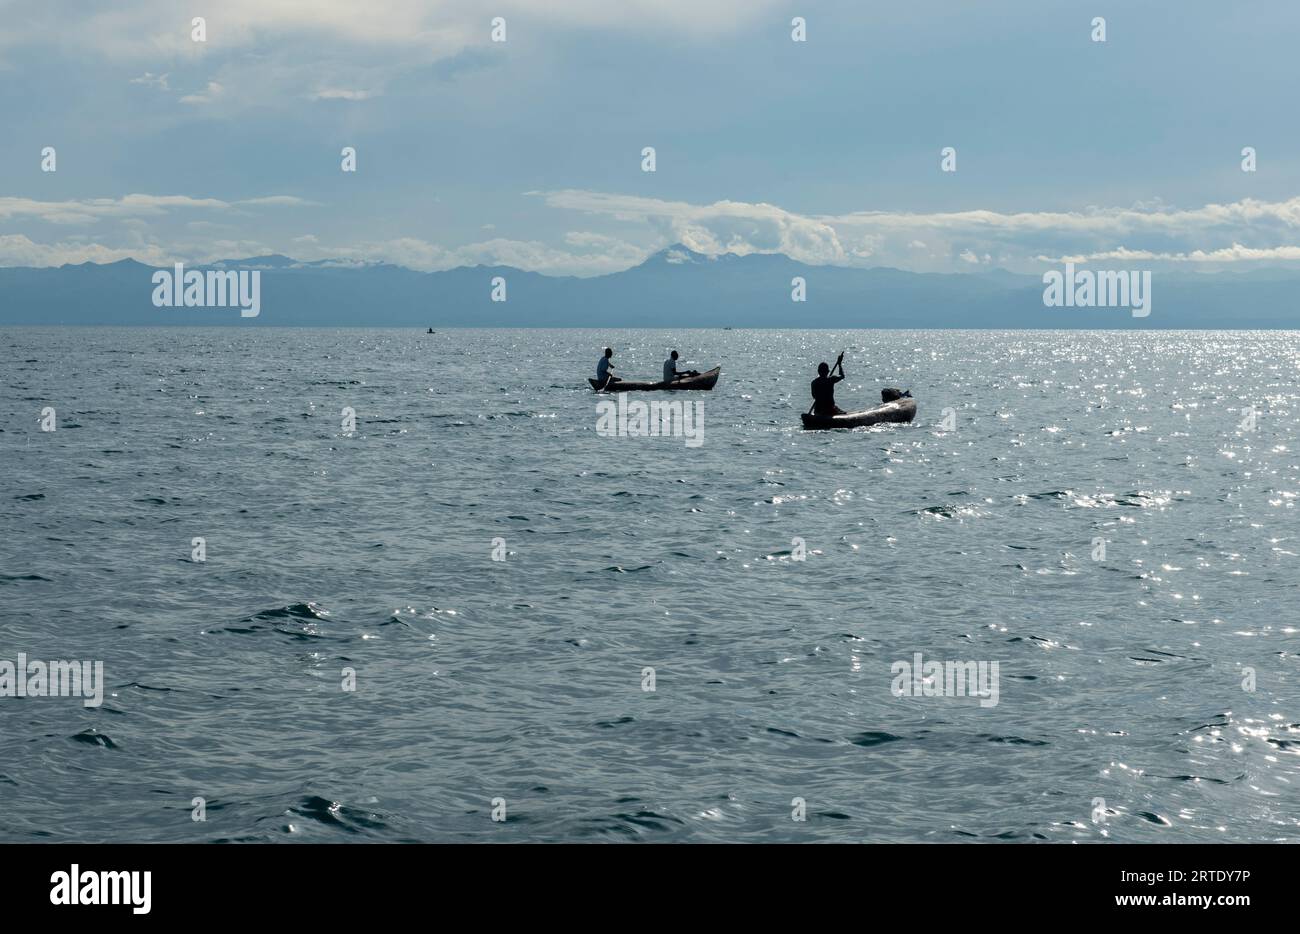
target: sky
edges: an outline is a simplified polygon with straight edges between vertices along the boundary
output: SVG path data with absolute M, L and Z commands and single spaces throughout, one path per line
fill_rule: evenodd
M 496 263 L 549 274 L 589 276 L 617 272 L 676 242 L 707 254 L 780 252 L 807 263 L 951 273 L 993 269 L 1035 274 L 1069 259 L 1103 268 L 1214 271 L 1300 266 L 1300 123 L 1293 118 L 1300 4 L 1246 0 L 1058 0 L 783 2 L 768 0 L 356 0 L 115 0 L 0 0 L 0 266 L 50 266 L 131 258 L 158 265 L 282 253 L 298 259 L 389 262 L 424 271 Z M 341 171 L 343 147 L 356 151 L 356 172 Z M 955 172 L 941 170 L 944 147 L 955 149 Z M 1256 171 L 1242 171 L 1244 147 L 1255 149 Z M 791 40 L 795 16 L 806 22 L 806 41 Z M 505 20 L 505 42 L 492 42 L 494 17 Z M 655 149 L 655 172 L 643 171 L 643 148 Z M 195 16 L 205 20 L 206 42 L 193 41 Z M 54 147 L 55 171 L 42 171 L 44 148 Z M 1096 17 L 1104 17 L 1106 42 L 1094 41 Z

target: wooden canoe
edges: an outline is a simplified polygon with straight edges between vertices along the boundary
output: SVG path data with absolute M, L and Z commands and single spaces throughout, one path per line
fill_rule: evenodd
M 622 380 L 612 383 L 604 391 L 610 392 L 674 390 L 712 390 L 718 379 L 720 372 L 720 366 L 693 377 L 685 377 L 670 383 Z M 598 388 L 597 380 L 588 378 L 588 382 L 594 390 Z
M 912 422 L 916 414 L 916 400 L 910 397 L 904 397 L 865 411 L 828 416 L 801 413 L 803 428 L 811 430 L 853 428 L 891 422 L 900 423 Z

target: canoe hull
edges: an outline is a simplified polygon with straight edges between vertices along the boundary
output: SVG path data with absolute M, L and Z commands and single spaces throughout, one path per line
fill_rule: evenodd
M 602 391 L 611 392 L 644 391 L 673 391 L 694 390 L 707 391 L 713 389 L 720 374 L 720 366 L 702 373 L 695 377 L 687 377 L 670 383 L 623 380 L 616 382 Z M 587 379 L 594 390 L 599 386 L 595 379 Z
M 883 423 L 910 423 L 916 416 L 916 400 L 910 397 L 905 397 L 876 407 L 866 411 L 829 416 L 802 413 L 801 418 L 805 429 L 816 430 L 863 427 Z

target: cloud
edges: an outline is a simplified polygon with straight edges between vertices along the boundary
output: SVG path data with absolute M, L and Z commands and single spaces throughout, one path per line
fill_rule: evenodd
M 132 258 L 153 265 L 167 265 L 171 260 L 169 254 L 157 245 L 110 248 L 99 244 L 69 240 L 45 244 L 34 242 L 22 234 L 0 235 L 0 266 L 45 267 L 89 262 L 110 263 Z
M 83 0 L 43 0 L 39 3 L 0 2 L 5 29 L 0 30 L 0 62 L 37 55 L 84 69 L 91 63 L 151 68 L 137 83 L 152 83 L 156 71 L 169 68 L 178 75 L 188 67 L 205 65 L 214 80 L 205 90 L 185 94 L 180 100 L 185 105 L 212 105 L 226 88 L 224 107 L 233 109 L 277 103 L 287 106 L 300 99 L 362 101 L 381 95 L 385 85 L 397 76 L 440 65 L 476 51 L 489 52 L 490 61 L 506 61 L 512 48 L 538 46 L 557 36 L 579 30 L 641 36 L 650 31 L 674 39 L 714 39 L 735 35 L 741 28 L 766 22 L 781 5 L 775 0 L 619 0 L 549 0 L 542 10 L 534 0 L 495 0 L 487 7 L 479 0 L 367 0 L 360 2 L 305 0 L 227 0 L 190 10 L 177 7 L 174 0 L 128 0 L 112 4 L 88 4 Z M 491 42 L 492 18 L 506 17 L 507 44 Z M 206 42 L 192 41 L 192 14 L 206 17 Z M 330 74 L 331 86 L 320 87 L 320 74 Z
M 199 94 L 192 94 L 183 96 L 179 99 L 181 104 L 205 104 L 213 102 L 223 93 L 224 89 L 222 85 L 214 81 L 209 81 L 204 92 Z
M 62 227 L 94 227 L 96 244 L 79 235 L 43 244 L 18 233 L 7 236 L 0 257 L 0 265 L 58 266 L 65 263 L 112 262 L 130 257 L 146 263 L 200 262 L 278 252 L 306 260 L 336 260 L 354 262 L 387 262 L 426 272 L 470 265 L 508 265 L 522 269 L 555 274 L 591 275 L 618 271 L 641 261 L 649 251 L 606 234 L 588 231 L 570 231 L 564 236 L 562 247 L 531 240 L 496 238 L 449 248 L 414 236 L 331 246 L 315 234 L 293 235 L 276 247 L 254 240 L 216 239 L 218 232 L 238 230 L 241 219 L 252 213 L 319 205 L 313 201 L 292 195 L 274 194 L 237 200 L 134 193 L 120 197 L 49 201 L 28 198 L 0 197 L 0 222 L 41 222 Z M 178 213 L 192 216 L 175 226 L 176 237 L 160 237 L 158 219 Z
M 1144 205 L 1127 208 L 1092 208 L 1078 212 L 1025 212 L 1009 214 L 985 210 L 933 214 L 877 212 L 861 212 L 825 218 L 829 222 L 844 226 L 866 225 L 882 229 L 928 229 L 971 233 L 1056 231 L 1080 234 L 1101 234 L 1112 235 L 1134 232 L 1186 233 L 1231 225 L 1266 225 L 1292 229 L 1300 226 L 1300 196 L 1283 202 L 1264 202 L 1252 198 L 1228 204 L 1208 204 L 1199 208 L 1183 210 Z
M 331 88 L 319 91 L 312 95 L 312 99 L 319 100 L 336 100 L 361 101 L 376 96 L 373 92 L 364 90 L 336 89 Z
M 1031 270 L 1055 256 L 1106 258 L 1143 256 L 1153 261 L 1223 263 L 1295 259 L 1290 243 L 1300 231 L 1300 197 L 1278 202 L 1253 199 L 1183 209 L 1154 202 L 1125 207 L 1094 207 L 1079 211 L 1002 212 L 987 210 L 936 213 L 863 211 L 834 215 L 804 215 L 767 203 L 724 201 L 702 204 L 580 190 L 528 192 L 543 199 L 549 207 L 605 217 L 619 223 L 640 225 L 660 238 L 661 243 L 679 242 L 704 254 L 778 252 L 815 265 L 891 265 L 923 271 L 943 271 L 996 262 L 1013 269 Z
M 241 200 L 233 203 L 240 205 L 265 206 L 320 206 L 320 202 L 294 196 L 282 195 L 275 195 Z
M 169 90 L 168 78 L 168 74 L 155 75 L 149 72 L 145 72 L 142 76 L 130 80 L 130 84 L 135 84 L 158 87 L 163 90 Z
M 770 204 L 723 201 L 702 205 L 634 196 L 571 190 L 540 193 L 548 206 L 607 216 L 619 221 L 648 223 L 663 238 L 706 254 L 731 253 L 780 252 L 802 261 L 817 264 L 844 262 L 849 254 L 833 227 L 820 219 L 798 215 Z
M 437 271 L 466 266 L 506 266 L 553 275 L 597 275 L 621 271 L 643 260 L 649 251 L 615 238 L 597 234 L 571 233 L 564 239 L 574 250 L 558 248 L 538 241 L 497 238 L 448 248 L 422 239 L 409 237 L 367 242 L 344 247 L 334 247 L 304 240 L 294 256 L 307 260 L 331 259 L 390 263 L 421 271 Z
M 216 199 L 197 199 L 186 196 L 157 196 L 133 194 L 118 199 L 104 198 L 50 202 L 24 198 L 0 197 L 0 220 L 19 218 L 31 218 L 55 224 L 91 224 L 105 218 L 120 218 L 163 214 L 174 208 L 226 209 L 230 207 L 229 203 Z
M 85 72 L 97 66 L 149 69 L 132 83 L 168 89 L 171 83 L 189 87 L 177 100 L 207 117 L 270 107 L 292 108 L 304 101 L 360 103 L 382 97 L 391 84 L 411 75 L 447 79 L 460 68 L 509 63 L 516 52 L 549 47 L 560 37 L 591 31 L 641 38 L 650 32 L 676 41 L 730 38 L 743 28 L 770 22 L 778 0 L 619 0 L 548 0 L 543 9 L 533 0 L 495 0 L 486 7 L 481 0 L 325 0 L 227 0 L 191 9 L 178 7 L 174 0 L 123 0 L 109 5 L 79 0 L 42 0 L 38 3 L 0 0 L 0 65 L 39 59 Z M 492 20 L 497 15 L 507 20 L 507 43 L 491 42 Z M 191 16 L 205 16 L 207 41 L 193 42 Z
M 549 208 L 574 212 L 614 226 L 632 226 L 627 235 L 594 224 L 562 233 L 557 241 L 499 236 L 453 247 L 414 235 L 333 245 L 313 234 L 285 237 L 275 246 L 247 240 L 201 240 L 221 229 L 201 217 L 181 226 L 187 233 L 164 248 L 144 236 L 158 230 L 157 217 L 182 212 L 216 214 L 230 231 L 248 213 L 319 205 L 298 196 L 275 194 L 232 201 L 176 195 L 129 194 L 123 197 L 58 201 L 0 197 L 0 221 L 34 220 L 64 227 L 89 226 L 112 220 L 117 235 L 98 235 L 99 247 L 71 238 L 44 246 L 26 239 L 8 242 L 9 263 L 26 256 L 38 265 L 86 260 L 109 261 L 130 255 L 149 263 L 164 254 L 193 262 L 281 251 L 304 260 L 393 263 L 424 272 L 472 265 L 503 265 L 557 275 L 601 275 L 639 264 L 651 251 L 676 243 L 705 254 L 781 253 L 814 265 L 891 266 L 918 271 L 950 271 L 999 265 L 1016 271 L 1039 272 L 1046 263 L 1101 261 L 1217 265 L 1299 261 L 1300 198 L 1277 202 L 1253 200 L 1183 209 L 1157 204 L 1067 212 L 1016 212 L 976 211 L 925 213 L 855 212 L 839 215 L 802 215 L 765 202 L 718 201 L 706 204 L 568 189 L 533 193 Z
M 542 15 L 534 0 L 496 0 L 486 8 L 480 0 L 367 0 L 363 2 L 320 2 L 316 0 L 223 0 L 206 10 L 180 11 L 173 0 L 136 0 L 104 6 L 87 6 L 83 0 L 45 0 L 40 4 L 23 4 L 22 13 L 6 10 L 6 45 L 49 44 L 112 60 L 152 60 L 162 57 L 195 57 L 248 48 L 274 46 L 293 39 L 328 40 L 359 46 L 431 50 L 445 56 L 475 43 L 488 43 L 493 16 L 506 17 L 508 40 L 526 41 L 555 30 L 576 27 L 635 33 L 651 29 L 674 35 L 714 36 L 734 33 L 740 26 L 764 20 L 784 5 L 774 0 L 645 0 L 549 0 Z M 207 42 L 197 43 L 191 39 L 191 15 L 205 15 Z
M 1133 261 L 1183 263 L 1211 263 L 1218 264 L 1267 261 L 1289 261 L 1300 260 L 1300 246 L 1285 246 L 1261 248 L 1251 248 L 1235 243 L 1229 247 L 1210 250 L 1194 250 L 1186 253 L 1133 250 L 1122 247 L 1108 251 L 1055 257 L 1040 255 L 1034 258 L 1043 262 L 1057 264 L 1068 262 L 1077 263 L 1108 261 L 1128 262 Z
M 238 205 L 259 206 L 307 206 L 317 203 L 293 196 L 276 195 L 231 202 L 213 198 L 197 198 L 181 195 L 150 195 L 136 193 L 117 198 L 105 198 L 74 200 L 54 202 L 12 197 L 0 197 L 0 220 L 27 218 L 63 225 L 92 224 L 104 219 L 152 216 L 160 216 L 179 209 L 191 209 L 225 211 L 233 209 Z

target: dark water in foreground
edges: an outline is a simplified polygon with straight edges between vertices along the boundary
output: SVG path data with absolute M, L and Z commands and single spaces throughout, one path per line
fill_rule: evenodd
M 97 710 L 67 698 L 0 698 L 0 840 L 1027 841 L 1256 841 L 1300 839 L 1300 558 L 1300 333 L 697 332 L 177 330 L 0 329 L 0 657 L 103 659 L 109 692 Z M 586 378 L 608 342 L 627 376 L 654 376 L 669 345 L 700 370 L 722 363 L 718 389 L 705 395 L 704 445 L 691 449 L 679 438 L 600 438 Z M 921 405 L 915 425 L 811 434 L 797 429 L 813 364 L 849 347 L 840 405 L 863 408 L 885 384 L 912 388 Z M 932 659 L 999 662 L 1000 701 L 892 696 L 890 664 L 919 652 Z M 45 405 L 57 408 L 58 431 L 38 430 Z M 190 561 L 192 537 L 207 539 L 207 563 Z M 808 821 L 791 821 L 792 798 L 807 799 Z M 357 412 L 355 435 L 340 431 L 344 405 Z M 195 796 L 207 799 L 207 822 L 190 820 Z M 340 690 L 343 668 L 356 669 L 357 691 Z M 792 561 L 792 538 L 807 541 L 807 561 Z M 495 797 L 506 799 L 507 822 L 490 819 Z M 656 691 L 641 690 L 644 667 L 656 669 Z M 492 561 L 493 538 L 505 539 L 506 561 Z

